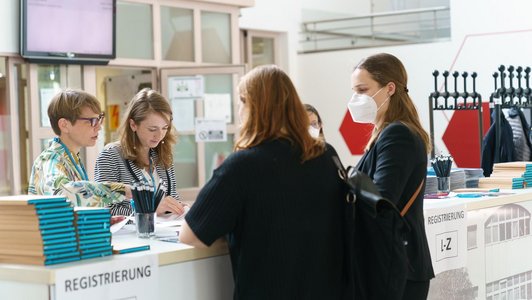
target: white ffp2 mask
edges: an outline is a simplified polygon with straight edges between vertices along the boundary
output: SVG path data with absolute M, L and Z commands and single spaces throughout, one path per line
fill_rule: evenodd
M 320 129 L 315 128 L 312 126 L 310 126 L 308 130 L 310 135 L 312 136 L 310 137 L 316 138 L 314 139 L 319 138 L 320 134 Z
M 379 93 L 384 87 L 383 87 L 372 96 L 369 96 L 365 94 L 360 94 L 354 93 L 348 103 L 348 109 L 353 121 L 359 123 L 370 123 L 375 124 L 375 120 L 377 115 L 378 110 L 389 100 L 389 97 L 378 107 L 373 97 Z

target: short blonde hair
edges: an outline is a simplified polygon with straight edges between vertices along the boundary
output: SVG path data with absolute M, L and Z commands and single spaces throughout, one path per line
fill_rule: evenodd
M 68 89 L 64 89 L 56 94 L 52 99 L 48 107 L 48 114 L 52 128 L 55 134 L 59 136 L 61 135 L 61 131 L 58 122 L 62 117 L 74 124 L 81 115 L 81 112 L 84 107 L 89 107 L 95 114 L 101 114 L 102 112 L 99 102 L 96 97 L 82 90 Z

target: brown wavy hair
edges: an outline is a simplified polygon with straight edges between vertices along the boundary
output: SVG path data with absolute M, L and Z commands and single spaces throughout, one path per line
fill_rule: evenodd
M 144 163 L 138 158 L 138 152 L 135 147 L 139 145 L 139 140 L 135 135 L 129 124 L 130 119 L 138 124 L 147 118 L 150 113 L 156 113 L 164 117 L 170 126 L 163 140 L 153 150 L 157 153 L 158 161 L 156 163 L 168 168 L 173 164 L 173 156 L 172 151 L 177 139 L 177 135 L 176 130 L 172 124 L 173 115 L 169 101 L 156 91 L 148 88 L 144 88 L 135 95 L 130 102 L 119 130 L 120 142 L 123 157 L 132 161 L 141 167 L 146 167 Z
M 408 93 L 407 82 L 407 73 L 401 61 L 396 57 L 387 53 L 380 53 L 368 57 L 362 60 L 354 69 L 365 69 L 370 75 L 381 87 L 393 82 L 396 86 L 394 94 L 390 96 L 388 107 L 383 116 L 382 126 L 375 128 L 366 146 L 366 150 L 374 143 L 386 126 L 393 122 L 399 121 L 408 127 L 412 131 L 422 138 L 427 153 L 431 152 L 431 146 L 430 137 L 421 125 L 418 113 L 414 104 Z
M 240 99 L 247 107 L 247 116 L 241 125 L 240 136 L 235 145 L 235 150 L 247 149 L 258 145 L 266 141 L 283 138 L 289 141 L 292 145 L 301 151 L 300 157 L 302 162 L 312 159 L 324 153 L 325 145 L 323 141 L 311 137 L 308 131 L 309 121 L 305 108 L 301 101 L 293 84 L 288 75 L 275 65 L 267 65 L 255 68 L 243 77 L 239 85 Z

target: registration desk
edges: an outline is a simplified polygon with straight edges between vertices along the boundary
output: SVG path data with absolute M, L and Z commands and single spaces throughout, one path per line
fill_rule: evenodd
M 532 204 L 532 188 L 523 190 L 502 190 L 498 193 L 487 193 L 481 197 L 467 198 L 425 199 L 424 207 L 426 232 L 436 276 L 431 282 L 428 299 L 532 299 L 532 238 L 530 227 Z
M 532 189 L 530 190 L 510 190 L 475 198 L 465 198 L 425 199 L 425 225 L 436 277 L 431 282 L 429 299 L 532 299 L 532 237 L 530 227 L 532 204 Z M 142 240 L 150 244 L 152 250 L 44 267 L 36 266 L 0 264 L 0 299 L 58 299 L 56 288 L 57 279 L 56 274 L 69 268 L 80 268 L 84 266 L 96 266 L 104 271 L 107 265 L 118 262 L 139 259 L 150 256 L 155 257 L 158 267 L 157 284 L 150 299 L 232 299 L 233 286 L 230 263 L 225 244 L 217 244 L 207 249 L 196 249 L 182 244 L 152 240 Z M 114 236 L 113 241 L 137 240 L 134 233 Z
M 107 270 L 106 266 L 117 262 L 137 259 L 143 256 L 153 256 L 157 262 L 157 285 L 150 293 L 149 299 L 232 299 L 233 283 L 230 262 L 226 243 L 218 242 L 208 249 L 197 249 L 183 244 L 153 240 L 137 239 L 134 233 L 123 235 L 113 236 L 113 241 L 132 242 L 146 242 L 150 244 L 151 250 L 127 254 L 116 255 L 94 259 L 82 260 L 77 262 L 54 265 L 45 267 L 39 266 L 0 264 L 0 299 L 56 299 L 56 273 L 74 267 L 78 268 L 88 264 L 98 266 L 103 273 Z M 122 297 L 113 299 L 138 299 L 129 296 L 125 291 Z

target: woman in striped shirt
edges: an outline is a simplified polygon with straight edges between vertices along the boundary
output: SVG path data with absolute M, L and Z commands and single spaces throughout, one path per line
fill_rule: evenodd
M 145 88 L 136 94 L 130 102 L 119 131 L 119 141 L 107 145 L 97 158 L 95 170 L 95 180 L 103 182 L 119 182 L 131 185 L 137 184 L 157 186 L 160 181 L 167 188 L 166 195 L 157 208 L 158 215 L 168 212 L 180 215 L 184 212 L 184 205 L 179 200 L 179 196 L 176 190 L 175 170 L 173 165 L 172 148 L 176 141 L 176 131 L 172 124 L 172 111 L 169 103 L 162 95 L 151 89 Z M 132 211 L 130 200 L 111 205 L 113 215 L 130 215 Z

